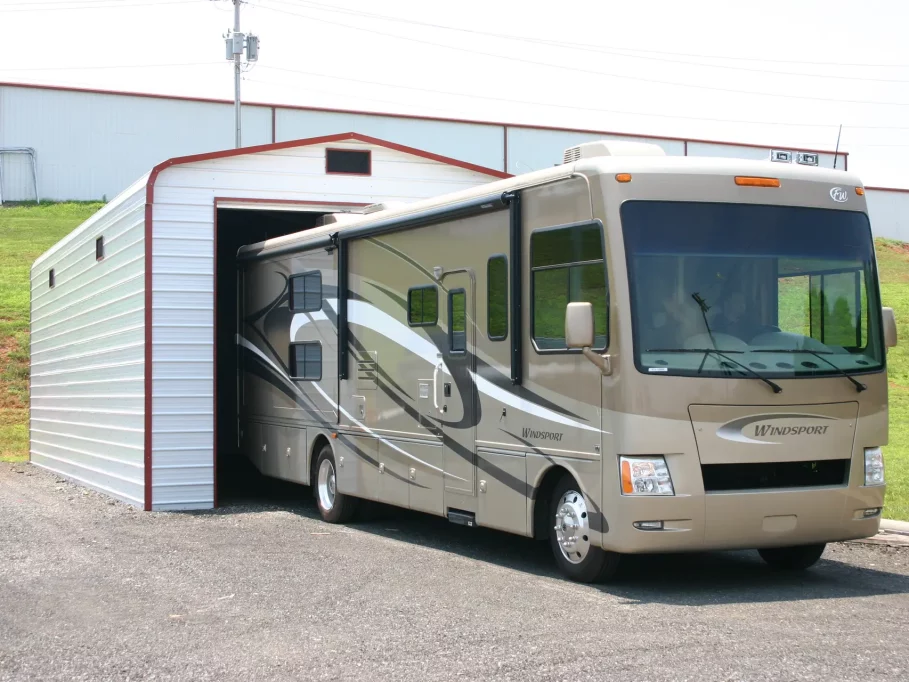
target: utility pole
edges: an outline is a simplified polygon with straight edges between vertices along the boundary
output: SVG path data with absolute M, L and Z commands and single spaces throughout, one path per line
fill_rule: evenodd
M 259 43 L 256 35 L 242 33 L 240 27 L 240 4 L 247 0 L 231 0 L 234 6 L 234 27 L 225 34 L 226 58 L 234 63 L 234 81 L 235 137 L 235 148 L 241 147 L 241 71 L 243 54 L 245 49 L 247 62 L 254 62 L 258 60 Z
M 235 105 L 235 147 L 240 149 L 241 145 L 241 63 L 243 36 L 240 30 L 240 0 L 233 0 L 234 8 L 234 26 L 233 30 L 234 36 L 239 36 L 240 40 L 240 51 L 234 50 Z

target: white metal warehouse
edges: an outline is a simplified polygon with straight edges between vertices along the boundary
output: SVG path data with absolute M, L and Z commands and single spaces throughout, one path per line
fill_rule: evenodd
M 31 462 L 148 510 L 203 509 L 217 505 L 216 467 L 219 435 L 230 437 L 233 381 L 217 381 L 230 373 L 236 310 L 234 256 L 239 245 L 316 226 L 326 213 L 359 212 L 370 204 L 423 199 L 510 176 L 499 171 L 355 133 L 334 135 L 171 159 L 156 166 L 35 262 L 31 272 Z

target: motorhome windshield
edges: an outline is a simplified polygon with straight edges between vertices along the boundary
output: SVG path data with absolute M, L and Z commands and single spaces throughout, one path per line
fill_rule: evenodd
M 865 213 L 802 207 L 712 203 L 629 201 L 621 209 L 630 287 L 636 364 L 644 373 L 698 376 L 760 376 L 777 378 L 860 373 L 881 369 L 884 357 L 870 227 Z

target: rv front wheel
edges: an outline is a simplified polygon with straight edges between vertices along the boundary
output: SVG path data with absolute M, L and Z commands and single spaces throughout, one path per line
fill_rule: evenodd
M 337 478 L 334 458 L 331 448 L 326 444 L 319 453 L 315 469 L 316 474 L 313 487 L 319 511 L 323 520 L 330 523 L 342 523 L 349 520 L 354 515 L 357 499 L 337 492 Z
M 550 505 L 550 518 L 553 523 L 549 532 L 551 546 L 558 567 L 566 576 L 575 581 L 587 583 L 607 580 L 615 574 L 618 568 L 620 557 L 617 553 L 606 551 L 591 544 L 590 519 L 585 499 L 573 477 L 566 473 L 555 487 Z
M 758 551 L 762 559 L 773 568 L 781 570 L 803 570 L 809 568 L 819 560 L 825 549 L 825 543 L 799 546 L 760 549 Z

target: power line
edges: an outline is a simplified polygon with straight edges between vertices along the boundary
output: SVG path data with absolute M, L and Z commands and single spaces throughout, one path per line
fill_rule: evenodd
M 157 1 L 143 0 L 134 1 L 130 0 L 74 0 L 70 2 L 56 2 L 52 0 L 33 3 L 0 4 L 0 12 L 26 12 L 87 10 L 100 9 L 119 9 L 139 7 L 154 7 L 168 5 L 181 5 L 204 2 L 206 0 L 161 0 Z
M 43 67 L 13 68 L 11 69 L 0 67 L 0 72 L 33 72 L 37 71 L 92 70 L 156 68 L 220 65 L 222 62 L 197 62 L 193 63 L 144 64 L 124 65 L 105 65 L 83 66 Z
M 489 37 L 571 49 L 579 51 L 616 55 L 628 58 L 666 62 L 676 64 L 680 63 L 711 68 L 727 69 L 781 75 L 864 81 L 904 83 L 909 82 L 905 79 L 885 79 L 867 78 L 863 76 L 848 76 L 759 69 L 716 64 L 705 64 L 697 62 L 679 62 L 678 57 L 706 59 L 789 64 L 804 64 L 820 66 L 842 66 L 868 68 L 909 68 L 909 64 L 877 64 L 855 63 L 820 62 L 696 54 L 649 50 L 563 41 L 476 30 L 379 14 L 343 7 L 335 7 L 308 0 L 301 0 L 302 4 L 283 0 L 265 0 L 288 6 L 362 17 Z M 654 57 L 646 55 L 664 55 L 664 57 Z M 635 52 L 643 54 L 626 54 Z
M 868 100 L 855 100 L 819 97 L 806 95 L 789 95 L 763 91 L 753 91 L 702 85 L 689 84 L 639 77 L 549 63 L 535 60 L 469 49 L 421 39 L 384 32 L 302 14 L 260 4 L 261 9 L 297 17 L 320 23 L 337 26 L 353 30 L 446 49 L 510 61 L 545 67 L 639 82 L 643 82 L 676 87 L 767 97 L 880 106 L 909 106 L 909 103 Z
M 572 104 L 563 104 L 516 99 L 411 86 L 378 81 L 370 79 L 360 79 L 265 65 L 263 63 L 262 68 L 294 74 L 345 81 L 369 85 L 374 85 L 428 93 L 520 104 L 581 111 L 673 119 L 678 119 L 717 123 L 726 123 L 791 127 L 820 128 L 836 128 L 840 123 L 795 123 L 751 120 L 729 119 L 654 113 L 580 106 Z M 846 124 L 848 129 L 868 129 L 909 130 L 909 126 L 904 127 L 892 126 L 863 126 Z

